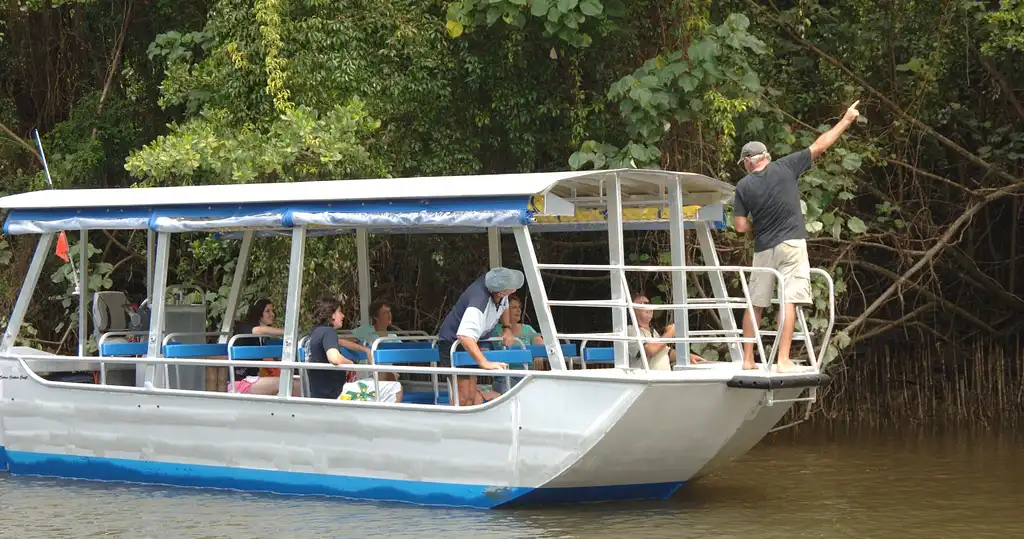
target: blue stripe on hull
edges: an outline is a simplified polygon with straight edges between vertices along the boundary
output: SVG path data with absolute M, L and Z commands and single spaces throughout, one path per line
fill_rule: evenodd
M 292 495 L 323 495 L 365 500 L 402 502 L 423 505 L 489 508 L 537 505 L 668 498 L 681 486 L 682 482 L 596 487 L 558 488 L 507 487 L 424 482 L 283 471 L 75 456 L 5 450 L 0 445 L 0 470 L 6 469 L 15 475 L 29 475 L 88 480 L 235 490 Z

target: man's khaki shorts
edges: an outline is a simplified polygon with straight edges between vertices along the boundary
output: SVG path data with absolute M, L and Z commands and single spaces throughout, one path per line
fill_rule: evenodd
M 785 281 L 786 303 L 811 304 L 811 295 L 809 271 L 810 270 L 806 240 L 799 240 L 787 240 L 769 249 L 754 253 L 752 266 L 773 268 L 779 272 Z M 772 299 L 778 297 L 775 288 L 775 275 L 767 272 L 751 272 L 749 284 L 752 302 L 755 307 L 768 307 Z

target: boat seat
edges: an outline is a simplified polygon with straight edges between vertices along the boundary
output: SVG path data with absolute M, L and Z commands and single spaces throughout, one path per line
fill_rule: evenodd
M 589 347 L 584 345 L 581 350 L 582 354 L 573 358 L 571 365 L 579 364 L 584 370 L 588 364 L 615 364 L 614 347 Z
M 542 344 L 536 344 L 528 346 L 533 358 L 540 359 L 547 359 L 548 357 L 546 346 Z M 577 356 L 577 346 L 574 344 L 561 344 L 560 348 L 564 357 L 569 358 Z
M 510 349 L 506 350 L 492 350 L 482 351 L 485 357 L 488 361 L 507 363 L 511 368 L 513 365 L 520 366 L 525 366 L 532 365 L 533 355 L 530 350 L 524 349 Z M 453 354 L 453 365 L 457 367 L 474 366 L 478 365 L 472 358 L 467 351 L 459 351 Z
M 163 347 L 163 356 L 166 358 L 207 358 L 224 356 L 228 356 L 228 348 L 226 344 L 222 343 L 200 344 L 186 344 L 176 343 L 172 341 Z
M 262 360 L 266 358 L 281 359 L 283 355 L 283 343 L 279 342 L 276 344 L 271 344 L 251 346 L 232 346 L 228 351 L 228 358 L 232 360 Z M 300 353 L 302 357 L 299 361 L 304 360 L 304 350 L 300 349 Z
M 129 329 L 129 302 L 126 294 L 119 291 L 96 291 L 93 296 L 92 313 L 95 333 L 98 339 L 103 333 L 110 332 L 125 331 Z
M 373 364 L 384 365 L 398 365 L 429 364 L 435 367 L 440 360 L 438 348 L 430 341 L 415 341 L 409 342 L 385 341 L 379 343 L 373 357 Z M 435 385 L 435 391 L 403 392 L 402 402 L 416 404 L 448 404 L 448 398 L 447 391 L 440 391 L 439 387 Z
M 144 341 L 138 342 L 115 342 L 109 341 L 103 343 L 100 347 L 100 356 L 115 357 L 120 357 L 143 356 L 147 354 L 148 348 L 148 343 Z
M 429 345 L 432 343 L 393 343 L 396 344 L 424 344 L 428 346 L 422 346 L 403 348 L 387 348 L 379 347 L 374 353 L 373 363 L 381 365 L 400 365 L 419 364 L 426 363 L 435 364 L 440 361 L 439 354 L 439 350 L 435 347 Z

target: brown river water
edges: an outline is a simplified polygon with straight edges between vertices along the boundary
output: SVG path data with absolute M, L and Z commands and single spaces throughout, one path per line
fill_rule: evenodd
M 786 538 L 1024 538 L 1024 433 L 1012 429 L 968 431 L 951 427 L 942 432 L 893 427 L 882 431 L 801 428 L 764 440 L 747 455 L 683 489 L 672 500 L 499 511 L 426 508 L 405 505 L 363 503 L 336 499 L 291 497 L 18 477 L 0 476 L 0 537 L 21 539 L 107 537 L 167 539 L 206 538 L 470 537 L 485 538 L 554 537 L 563 538 Z

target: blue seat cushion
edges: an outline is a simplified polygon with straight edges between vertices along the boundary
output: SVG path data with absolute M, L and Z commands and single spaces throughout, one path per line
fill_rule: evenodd
M 272 345 L 252 346 L 232 346 L 230 356 L 232 360 L 260 360 L 267 358 L 281 359 L 283 354 L 283 344 Z
M 545 345 L 538 344 L 536 345 L 531 345 L 527 348 L 531 351 L 532 357 L 537 358 L 548 358 L 547 351 Z M 564 357 L 573 357 L 577 355 L 577 348 L 575 344 L 562 344 L 560 347 Z
M 490 361 L 506 363 L 510 366 L 517 365 L 528 365 L 532 364 L 533 356 L 530 350 L 524 349 L 510 349 L 508 350 L 491 350 L 483 351 L 485 358 Z M 470 356 L 468 352 L 462 351 L 458 351 L 453 356 L 453 364 L 458 367 L 473 366 L 477 366 L 477 363 Z
M 143 356 L 147 354 L 148 348 L 148 343 L 144 341 L 142 342 L 105 342 L 100 348 L 100 356 L 120 357 L 125 356 Z
M 409 364 L 432 363 L 439 362 L 439 353 L 438 348 L 429 348 L 391 349 L 382 349 L 378 348 L 374 355 L 374 363 L 381 365 L 400 365 Z
M 589 347 L 584 349 L 583 354 L 583 360 L 586 362 L 614 362 L 615 360 L 613 347 Z
M 180 344 L 171 342 L 164 346 L 163 353 L 164 357 L 169 358 L 202 358 L 228 355 L 227 345 L 223 343 L 203 344 Z

